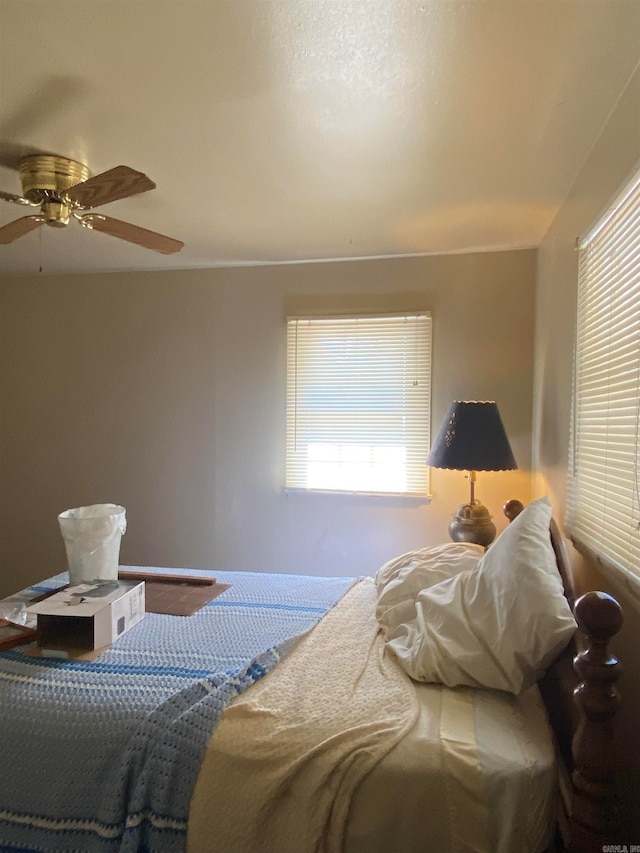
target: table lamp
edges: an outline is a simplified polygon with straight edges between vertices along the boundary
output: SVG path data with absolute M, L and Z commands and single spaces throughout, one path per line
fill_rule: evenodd
M 513 455 L 498 409 L 496 402 L 472 402 L 454 401 L 451 405 L 427 459 L 427 464 L 436 468 L 469 471 L 470 497 L 469 502 L 458 507 L 448 528 L 450 536 L 454 541 L 475 543 L 487 547 L 496 536 L 496 528 L 487 509 L 475 497 L 476 471 L 490 471 L 513 470 L 518 467 Z

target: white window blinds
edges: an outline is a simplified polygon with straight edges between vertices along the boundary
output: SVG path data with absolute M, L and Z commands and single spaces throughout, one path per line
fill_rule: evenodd
M 579 245 L 578 311 L 574 384 L 572 452 L 570 468 L 567 528 L 577 544 L 584 546 L 607 565 L 616 567 L 630 577 L 640 578 L 639 418 L 640 370 L 640 177 L 638 173 L 591 233 Z
M 289 318 L 287 336 L 287 415 L 286 488 L 426 495 L 428 491 L 428 466 L 430 405 L 431 317 L 426 313 L 398 316 L 382 316 Z

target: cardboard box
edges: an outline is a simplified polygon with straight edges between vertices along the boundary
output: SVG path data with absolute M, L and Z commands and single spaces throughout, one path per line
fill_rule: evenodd
M 145 582 L 121 581 L 108 581 L 77 584 L 66 588 L 28 607 L 27 612 L 37 616 L 37 637 L 39 646 L 48 648 L 93 650 L 111 644 L 145 616 Z

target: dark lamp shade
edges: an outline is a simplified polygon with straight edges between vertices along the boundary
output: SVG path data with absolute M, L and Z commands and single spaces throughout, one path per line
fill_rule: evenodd
M 444 422 L 433 444 L 427 460 L 428 465 L 437 468 L 472 471 L 489 471 L 512 470 L 518 467 L 511 449 L 497 406 L 495 402 L 467 402 L 455 401 L 451 405 Z

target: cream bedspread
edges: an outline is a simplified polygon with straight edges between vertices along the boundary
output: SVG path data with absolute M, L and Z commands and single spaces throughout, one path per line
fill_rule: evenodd
M 489 853 L 536 853 L 546 847 L 554 806 L 555 775 L 546 719 L 536 687 L 517 697 L 491 691 L 413 683 L 386 650 L 375 619 L 376 592 L 372 581 L 367 580 L 353 588 L 277 668 L 228 707 L 209 744 L 192 801 L 187 845 L 189 853 L 415 853 L 426 850 Z

